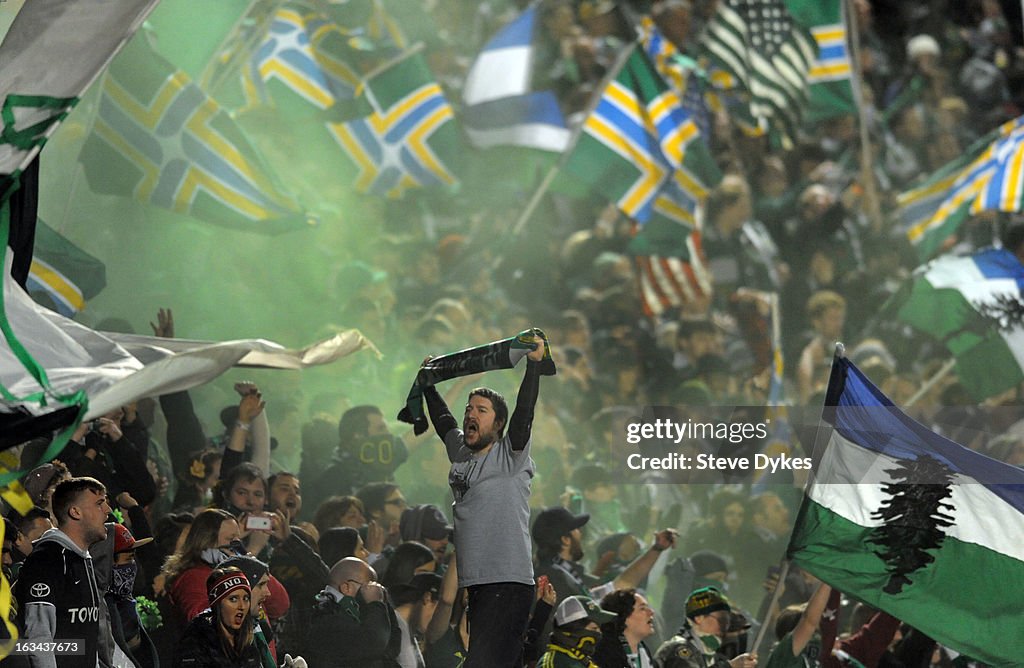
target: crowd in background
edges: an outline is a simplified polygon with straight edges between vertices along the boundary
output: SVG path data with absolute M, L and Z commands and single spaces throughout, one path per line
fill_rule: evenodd
M 1010 3 L 855 0 L 863 71 L 861 118 L 842 115 L 807 129 L 787 151 L 744 133 L 719 111 L 708 143 L 726 175 L 707 200 L 702 232 L 714 295 L 651 319 L 641 308 L 635 263 L 625 249 L 635 226 L 612 206 L 551 194 L 518 237 L 494 246 L 495 231 L 510 225 L 520 211 L 495 204 L 483 207 L 464 192 L 423 198 L 419 227 L 388 216 L 390 204 L 380 204 L 381 220 L 357 224 L 349 257 L 332 278 L 346 296 L 338 324 L 357 327 L 386 353 L 382 361 L 359 356 L 339 362 L 333 391 L 298 397 L 241 382 L 217 424 L 203 424 L 188 392 L 144 400 L 80 427 L 54 462 L 33 470 L 23 482 L 37 508 L 26 515 L 8 511 L 3 566 L 12 583 L 40 535 L 67 518 L 68 500 L 51 508 L 51 497 L 61 480 L 86 476 L 97 480 L 129 530 L 107 532 L 106 597 L 115 644 L 139 666 L 155 665 L 210 640 L 190 621 L 233 614 L 227 604 L 244 593 L 259 641 L 241 637 L 223 653 L 242 666 L 245 646 L 261 648 L 248 660 L 279 665 L 289 652 L 318 665 L 460 666 L 470 639 L 450 541 L 448 462 L 433 434 L 417 436 L 392 419 L 424 357 L 503 339 L 534 323 L 546 331 L 559 374 L 542 382 L 533 430 L 532 532 L 539 574 L 554 560 L 574 565 L 571 574 L 541 589 L 524 660 L 539 660 L 550 632 L 600 618 L 606 646 L 593 659 L 600 668 L 625 665 L 615 652 L 639 655 L 638 642 L 649 648 L 646 665 L 715 665 L 670 663 L 657 649 L 686 624 L 726 610 L 719 656 L 732 660 L 758 650 L 765 666 L 777 620 L 788 619 L 794 649 L 803 617 L 787 605 L 825 606 L 831 592 L 795 570 L 779 584 L 777 571 L 801 497 L 801 476 L 763 481 L 709 479 L 682 486 L 653 477 L 623 482 L 626 425 L 643 406 L 674 406 L 673 417 L 701 417 L 717 406 L 743 406 L 755 423 L 766 416 L 772 354 L 764 292 L 779 296 L 785 393 L 792 407 L 787 446 L 793 454 L 812 454 L 815 408 L 821 404 L 835 342 L 845 341 L 849 357 L 898 405 L 904 405 L 945 362 L 948 352 L 880 314 L 919 262 L 896 229 L 895 196 L 963 153 L 967 145 L 1024 110 L 1024 53 Z M 628 3 L 629 12 L 601 0 L 542 0 L 539 11 L 547 49 L 536 65 L 570 118 L 579 117 L 621 46 L 631 39 L 630 16 L 661 12 L 679 26 L 680 51 L 693 53 L 714 2 Z M 435 74 L 455 100 L 469 62 L 490 35 L 522 9 L 517 2 L 441 0 L 416 11 L 392 2 L 413 39 L 423 38 Z M 1015 393 L 991 399 L 983 411 L 950 373 L 914 401 L 910 414 L 955 440 L 1012 465 L 1024 465 L 1024 434 Z M 865 665 L 952 666 L 951 655 L 890 618 L 845 601 L 833 633 Z M 945 245 L 963 250 L 986 246 L 1005 231 L 1005 219 L 974 219 Z M 511 371 L 439 385 L 451 406 L 460 407 L 471 386 L 484 384 L 515 397 Z M 861 120 L 868 124 L 877 202 L 867 202 L 858 133 Z M 756 439 L 737 445 L 708 440 L 686 444 L 696 452 L 757 453 L 766 445 Z M 581 592 L 578 580 L 614 618 L 560 604 Z M 153 326 L 157 336 L 176 336 L 173 316 L 162 309 Z M 47 444 L 23 445 L 21 465 L 34 466 Z M 771 638 L 759 648 L 748 645 L 767 615 Z M 786 588 L 775 610 L 765 599 L 781 584 Z M 360 591 L 361 612 L 340 609 Z M 454 35 L 446 26 L 464 25 L 470 15 L 474 29 Z

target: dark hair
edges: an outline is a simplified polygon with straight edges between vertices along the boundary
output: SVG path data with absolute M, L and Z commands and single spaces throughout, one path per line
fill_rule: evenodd
M 729 490 L 720 490 L 710 499 L 709 510 L 709 515 L 716 524 L 720 522 L 727 507 L 735 503 L 741 504 L 746 512 L 746 504 L 743 496 Z
M 18 531 L 24 533 L 23 528 L 36 519 L 50 519 L 50 513 L 44 508 L 37 506 L 32 506 L 24 516 L 14 512 L 14 518 L 13 522 Z
M 57 485 L 51 498 L 51 507 L 58 524 L 64 522 L 68 517 L 69 508 L 76 503 L 80 494 L 86 491 L 106 494 L 106 487 L 93 477 L 77 477 L 63 481 Z
M 241 658 L 246 648 L 254 643 L 254 627 L 250 593 L 250 610 L 239 629 L 232 631 L 225 624 L 221 624 L 219 604 L 211 607 L 214 627 L 223 626 L 230 636 L 230 641 L 221 633 L 217 633 L 222 650 L 226 656 L 232 659 Z M 212 570 L 205 583 L 208 591 L 216 581 L 227 575 L 238 574 L 248 583 L 248 578 L 242 570 L 233 566 L 228 567 L 219 567 Z
M 347 444 L 358 434 L 365 434 L 369 427 L 369 415 L 383 415 L 379 407 L 372 405 L 361 405 L 348 409 L 342 416 L 338 425 L 338 433 L 341 444 Z
M 276 481 L 280 477 L 288 477 L 293 478 L 296 480 L 300 480 L 298 474 L 287 471 L 280 471 L 273 474 L 266 479 L 266 486 L 268 494 L 270 489 L 271 489 Z
M 371 514 L 374 512 L 383 512 L 387 497 L 400 488 L 396 484 L 384 482 L 376 482 L 365 485 L 356 492 L 356 496 L 363 504 L 365 514 Z
M 633 613 L 636 603 L 636 589 L 630 588 L 611 592 L 603 597 L 600 603 L 600 607 L 605 610 L 617 614 L 615 619 L 602 625 L 602 633 L 609 636 L 616 637 L 624 633 L 627 618 Z
M 489 388 L 483 387 L 473 389 L 467 397 L 479 396 L 490 401 L 495 414 L 495 424 L 497 431 L 499 437 L 503 436 L 504 430 L 507 425 L 508 419 L 508 406 L 503 396 L 497 392 Z
M 335 527 L 327 530 L 320 535 L 319 548 L 321 559 L 329 569 L 341 559 L 354 556 L 360 537 L 358 530 L 350 527 Z
M 332 496 L 322 502 L 316 509 L 312 522 L 322 536 L 329 530 L 336 527 L 338 522 L 349 510 L 352 506 L 356 506 L 365 517 L 365 508 L 363 502 L 355 496 Z
M 163 558 L 173 553 L 178 539 L 184 529 L 192 524 L 195 518 L 193 514 L 188 512 L 181 513 L 170 513 L 157 520 L 154 532 L 155 539 L 153 543 L 159 547 Z
M 217 483 L 213 491 L 214 503 L 216 507 L 225 508 L 230 507 L 229 496 L 231 491 L 238 482 L 249 482 L 258 480 L 263 484 L 265 496 L 267 491 L 267 484 L 261 470 L 254 464 L 250 462 L 244 462 L 237 465 L 227 472 L 221 471 L 221 478 Z
M 187 481 L 198 482 L 202 482 L 208 476 L 213 465 L 217 462 L 223 459 L 223 453 L 215 449 L 209 448 L 194 452 L 189 459 L 189 467 L 182 477 Z M 195 475 L 193 471 L 193 467 L 196 462 L 202 464 L 202 476 Z
M 433 563 L 435 559 L 433 552 L 427 547 L 421 543 L 413 541 L 408 541 L 399 545 L 393 553 L 383 574 L 380 579 L 380 583 L 390 590 L 396 586 L 409 583 L 413 577 L 415 569 L 429 563 Z
M 774 630 L 777 640 L 781 640 L 785 635 L 795 629 L 806 607 L 806 603 L 787 606 L 779 614 L 776 621 Z
M 1005 232 L 1001 240 L 1005 249 L 1015 254 L 1023 243 L 1024 245 L 1024 225 L 1018 223 L 1010 226 Z

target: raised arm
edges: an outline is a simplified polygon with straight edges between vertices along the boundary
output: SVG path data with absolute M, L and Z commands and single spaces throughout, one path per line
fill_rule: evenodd
M 433 424 L 438 437 L 444 440 L 446 435 L 453 429 L 458 428 L 458 422 L 451 413 L 449 407 L 434 386 L 429 386 L 424 389 L 423 395 L 426 401 L 431 422 Z
M 538 344 L 536 349 L 527 354 L 527 369 L 517 397 L 516 406 L 509 421 L 508 433 L 512 449 L 516 451 L 522 451 L 530 440 L 535 407 L 539 392 L 540 364 L 546 351 L 546 344 L 543 339 L 537 336 L 534 342 Z

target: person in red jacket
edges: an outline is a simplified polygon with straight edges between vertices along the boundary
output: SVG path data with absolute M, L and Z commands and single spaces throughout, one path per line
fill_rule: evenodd
M 209 606 L 206 583 L 206 579 L 214 568 L 230 557 L 245 553 L 238 523 L 230 513 L 217 509 L 207 509 L 197 515 L 180 550 L 169 558 L 164 568 L 169 595 L 174 607 L 180 614 L 182 623 L 190 621 Z M 271 576 L 268 585 L 270 597 L 265 604 L 266 612 L 271 621 L 283 616 L 291 605 L 288 593 L 277 579 Z

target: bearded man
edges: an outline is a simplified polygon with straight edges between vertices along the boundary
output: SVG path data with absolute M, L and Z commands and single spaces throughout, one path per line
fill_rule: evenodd
M 499 668 L 517 665 L 522 649 L 524 635 L 534 599 L 534 585 L 529 528 L 529 498 L 535 465 L 530 455 L 532 421 L 539 390 L 540 366 L 546 351 L 546 342 L 539 336 L 535 336 L 536 349 L 527 354 L 527 368 L 511 419 L 505 399 L 492 389 L 478 388 L 470 391 L 461 428 L 433 385 L 423 390 L 434 430 L 445 444 L 450 463 L 449 483 L 453 493 L 454 539 L 458 561 L 459 586 L 469 589 L 468 620 L 472 635 L 471 649 L 463 668 Z

